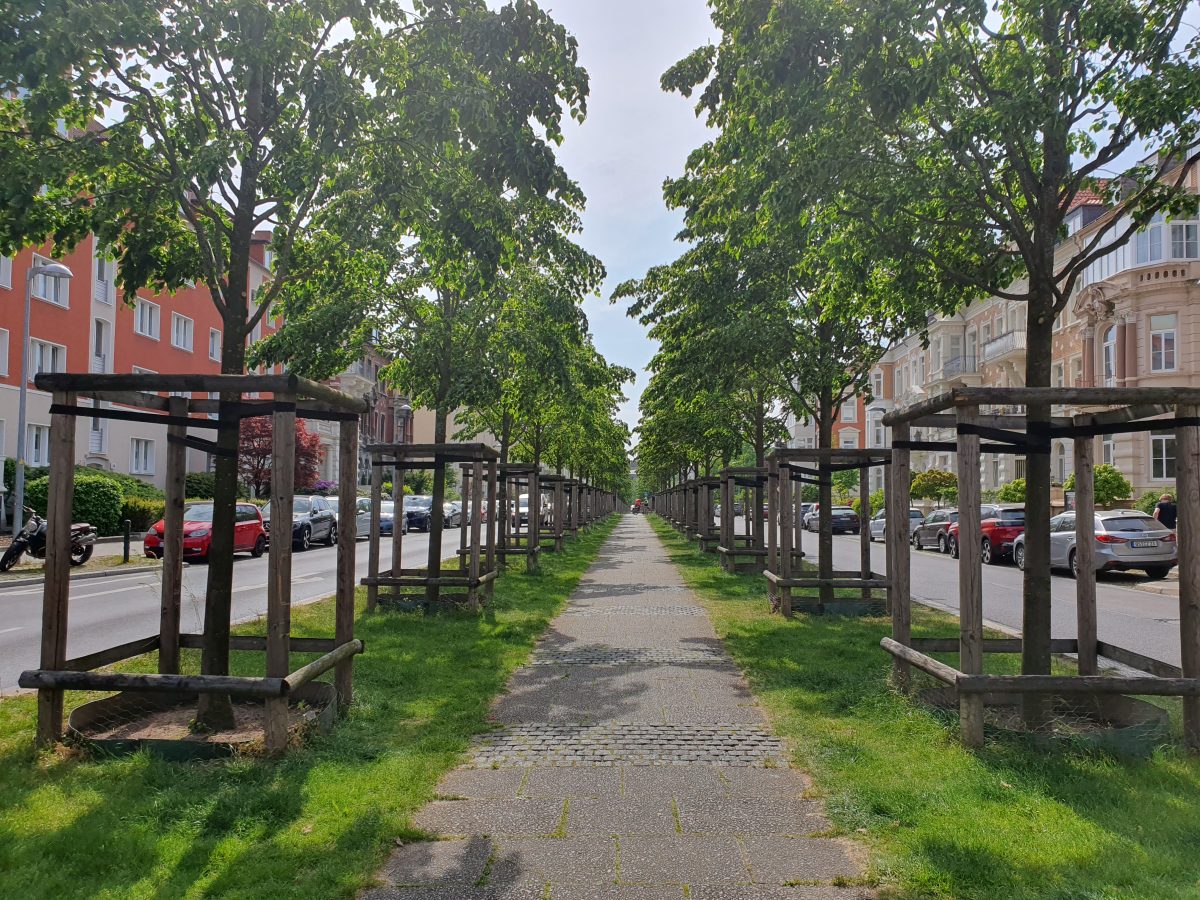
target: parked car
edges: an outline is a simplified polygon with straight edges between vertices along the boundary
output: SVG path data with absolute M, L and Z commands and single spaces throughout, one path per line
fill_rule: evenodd
M 984 564 L 997 564 L 1002 558 L 1011 555 L 1016 538 L 1023 533 L 1025 525 L 1024 505 L 984 504 L 981 508 L 981 559 Z M 951 556 L 955 558 L 959 557 L 959 545 L 958 538 L 959 522 L 955 521 L 948 527 L 947 534 Z
M 871 542 L 885 539 L 886 515 L 886 508 L 876 513 L 869 522 L 869 534 Z M 909 533 L 911 538 L 924 519 L 924 515 L 919 509 L 911 508 L 909 512 Z
M 444 527 L 455 528 L 460 527 L 462 523 L 462 505 L 455 501 L 448 501 L 443 504 Z
M 929 514 L 915 530 L 912 536 L 913 547 L 917 549 L 936 548 L 943 553 L 950 553 L 950 547 L 948 533 L 949 529 L 958 519 L 958 509 L 936 509 Z
M 210 551 L 214 506 L 211 502 L 188 503 L 184 508 L 184 557 L 206 561 Z M 248 552 L 256 559 L 266 552 L 268 541 L 263 515 L 254 503 L 237 503 L 234 532 L 234 552 Z M 147 532 L 144 538 L 144 552 L 147 557 L 159 558 L 163 557 L 163 546 L 165 531 L 165 520 L 159 520 Z
M 1164 579 L 1178 562 L 1178 546 L 1175 532 L 1163 526 L 1151 516 L 1135 510 L 1108 510 L 1095 513 L 1095 571 L 1127 571 L 1140 569 L 1153 579 Z M 1050 524 L 1050 567 L 1066 569 L 1074 578 L 1078 575 L 1076 547 L 1076 512 L 1070 511 L 1052 518 Z M 1023 533 L 1015 541 L 1013 555 L 1017 566 L 1024 569 L 1025 553 Z
M 432 497 L 425 495 L 409 495 L 404 497 L 403 510 L 405 514 L 408 531 L 429 531 L 431 527 L 432 512 Z
M 328 546 L 336 544 L 337 526 L 335 511 L 325 496 L 294 496 L 293 503 L 292 540 L 294 548 L 302 551 L 308 549 L 313 542 L 322 541 Z M 271 503 L 262 509 L 262 517 L 267 537 L 270 541 L 272 527 L 271 516 Z
M 849 506 L 834 506 L 830 508 L 831 532 L 835 534 L 848 532 L 855 534 L 859 533 L 860 527 L 858 514 Z M 812 511 L 806 516 L 805 523 L 806 529 L 812 532 L 819 532 L 819 504 L 814 504 Z

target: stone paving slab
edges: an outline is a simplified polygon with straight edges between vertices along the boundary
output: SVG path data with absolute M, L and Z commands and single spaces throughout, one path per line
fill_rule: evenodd
M 448 839 L 398 847 L 379 876 L 384 885 L 363 895 L 374 900 L 407 898 L 471 900 L 661 900 L 857 900 L 871 895 L 867 889 L 832 884 L 861 875 L 860 852 L 851 842 L 816 836 L 830 832 L 821 801 L 811 798 L 809 778 L 788 766 L 789 752 L 771 731 L 749 687 L 644 519 L 630 516 L 619 525 L 571 599 L 536 648 L 530 664 L 514 674 L 491 714 L 502 727 L 480 736 L 466 764 L 442 778 L 436 799 L 415 816 L 416 826 Z

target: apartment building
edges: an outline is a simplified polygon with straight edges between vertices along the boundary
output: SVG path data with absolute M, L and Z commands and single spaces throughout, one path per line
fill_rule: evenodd
M 36 268 L 50 260 L 45 248 L 26 248 L 12 257 L 0 257 L 0 456 L 16 458 L 24 304 L 27 274 L 32 270 L 27 406 L 26 461 L 31 467 L 48 465 L 50 395 L 35 388 L 31 379 L 40 372 L 219 374 L 223 324 L 205 285 L 188 286 L 172 294 L 140 290 L 133 306 L 123 303 L 116 288 L 116 264 L 107 258 L 93 236 L 57 261 L 72 270 L 70 282 L 36 276 Z M 77 418 L 77 463 L 100 469 L 132 474 L 160 487 L 165 483 L 165 430 L 152 424 Z M 334 383 L 353 394 L 370 396 L 377 409 L 364 421 L 363 439 L 392 438 L 395 412 L 402 405 L 394 393 L 376 382 L 383 360 L 374 350 Z M 253 247 L 249 286 L 253 298 L 270 276 L 270 234 L 262 233 Z M 312 421 L 308 426 L 321 434 L 324 453 L 321 476 L 329 478 L 337 471 L 338 440 L 329 423 Z M 204 471 L 212 468 L 209 453 L 187 449 L 188 471 Z M 256 325 L 248 340 L 251 344 L 276 330 L 278 322 L 265 319 Z
M 863 396 L 856 396 L 841 404 L 832 428 L 833 442 L 834 447 L 859 448 L 867 446 L 865 433 L 867 426 L 866 407 Z M 789 445 L 795 448 L 810 449 L 817 447 L 817 433 L 815 422 L 810 418 L 799 418 L 789 413 L 785 424 L 790 436 Z
M 1052 355 L 1053 386 L 1200 386 L 1200 210 L 1187 217 L 1169 220 L 1159 214 L 1129 242 L 1098 258 L 1079 281 L 1068 306 L 1056 322 Z M 953 316 L 931 316 L 924 332 L 907 336 L 889 349 L 872 372 L 872 396 L 866 406 L 869 446 L 886 446 L 891 439 L 880 419 L 888 411 L 958 386 L 1023 387 L 1026 361 L 1026 305 L 991 296 L 977 301 Z M 1145 492 L 1174 489 L 1175 444 L 1172 432 L 1107 435 L 1097 438 L 1096 459 L 1116 466 L 1132 482 L 1135 498 Z M 1121 234 L 1130 224 L 1127 217 L 1105 207 L 1101 198 L 1085 191 L 1077 198 L 1067 219 L 1067 234 L 1059 255 L 1076 254 L 1110 215 L 1119 219 L 1109 235 Z M 980 464 L 984 489 L 993 489 L 1024 475 L 1024 458 L 985 454 Z M 1071 441 L 1059 440 L 1051 444 L 1052 478 L 1060 485 L 1073 471 Z M 953 452 L 914 452 L 914 471 L 955 466 Z M 954 441 L 953 430 L 919 429 L 919 440 Z M 1192 193 L 1200 194 L 1195 171 L 1187 184 Z M 1078 408 L 1058 407 L 1054 414 L 1069 415 L 1082 411 Z M 1020 407 L 992 412 L 1023 413 Z M 872 475 L 881 487 L 882 472 Z

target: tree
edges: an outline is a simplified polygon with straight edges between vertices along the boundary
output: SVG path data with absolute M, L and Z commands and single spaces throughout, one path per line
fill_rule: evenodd
M 239 446 L 238 469 L 241 479 L 252 491 L 255 497 L 269 497 L 273 464 L 273 422 L 270 416 L 257 416 L 241 420 L 239 432 Z M 297 492 L 306 492 L 312 489 L 317 480 L 323 455 L 319 434 L 308 431 L 304 420 L 296 419 L 295 488 Z
M 1017 478 L 1001 486 L 997 491 L 997 499 L 1000 502 L 1011 503 L 1027 502 L 1028 491 L 1026 478 Z
M 843 500 L 853 497 L 857 498 L 859 485 L 859 470 L 844 470 L 833 472 L 831 476 L 836 498 Z
M 1109 464 L 1097 464 L 1093 470 L 1095 503 L 1101 505 L 1108 505 L 1118 500 L 1130 499 L 1132 492 L 1132 484 L 1116 467 Z M 1063 486 L 1065 490 L 1075 490 L 1075 475 L 1073 471 L 1067 478 Z
M 317 289 L 336 298 L 353 297 L 355 283 L 376 276 L 359 258 L 338 267 L 328 262 L 348 255 L 328 230 L 329 210 L 345 209 L 338 201 L 363 189 L 364 160 L 386 156 L 389 199 L 396 234 L 429 211 L 424 187 L 444 171 L 448 147 L 474 148 L 478 175 L 513 169 L 548 191 L 548 143 L 559 140 L 560 105 L 580 116 L 587 83 L 575 65 L 575 42 L 533 3 L 519 0 L 492 11 L 483 0 L 437 0 L 419 4 L 415 15 L 388 0 L 206 0 L 68 0 L 24 7 L 7 20 L 0 52 L 0 96 L 0 129 L 0 164 L 10 191 L 0 212 L 0 252 L 52 235 L 57 247 L 68 248 L 93 231 L 120 261 L 118 279 L 128 302 L 142 286 L 171 290 L 193 280 L 205 283 L 222 318 L 221 372 L 244 373 L 248 336 L 278 300 Z M 202 673 L 228 674 L 238 432 L 227 427 L 218 432 L 213 549 L 206 597 Z M 252 297 L 249 262 L 257 233 L 271 231 L 272 277 Z M 233 725 L 228 697 L 204 694 L 197 717 L 213 729 Z
M 957 478 L 955 474 L 946 470 L 930 469 L 918 473 L 913 476 L 910 489 L 910 496 L 917 499 L 927 499 L 934 500 L 939 506 L 943 503 L 954 503 L 957 497 Z
M 1195 35 L 1181 39 L 1185 0 L 1001 0 L 997 4 L 900 2 L 881 7 L 796 0 L 783 15 L 776 5 L 713 0 L 713 19 L 722 32 L 719 47 L 702 47 L 675 68 L 678 82 L 704 86 L 700 103 L 732 144 L 758 151 L 739 160 L 739 168 L 785 174 L 788 190 L 764 194 L 768 216 L 824 205 L 865 228 L 871 245 L 897 260 L 932 266 L 950 283 L 1028 304 L 1026 386 L 1050 387 L 1053 329 L 1089 264 L 1120 247 L 1157 211 L 1179 212 L 1189 201 L 1184 184 L 1198 156 L 1199 42 Z M 1049 456 L 1029 456 L 1022 672 L 1050 673 Z M 1097 222 L 1085 238 L 1064 243 L 1066 214 L 1081 189 L 1101 192 L 1124 212 Z M 1041 399 L 1025 405 L 1031 430 L 1047 424 L 1051 404 Z M 1142 144 L 1153 151 L 1144 163 L 1120 170 L 1122 155 Z M 1029 721 L 1040 719 L 1042 700 L 1029 694 L 1024 703 Z M 747 143 L 751 134 L 769 135 L 769 141 Z

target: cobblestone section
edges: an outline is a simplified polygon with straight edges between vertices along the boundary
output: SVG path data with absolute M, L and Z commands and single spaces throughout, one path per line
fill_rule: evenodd
M 805 774 L 789 768 L 783 743 L 772 734 L 745 683 L 645 519 L 630 515 L 618 526 L 564 612 L 545 635 L 529 666 L 516 673 L 492 712 L 498 728 L 481 738 L 468 763 L 443 779 L 438 798 L 420 811 L 413 824 L 439 839 L 399 846 L 379 875 L 381 886 L 367 893 L 369 900 L 453 898 L 457 900 L 584 900 L 614 898 L 855 900 L 871 893 L 855 885 L 863 874 L 859 850 L 850 842 L 835 837 Z

